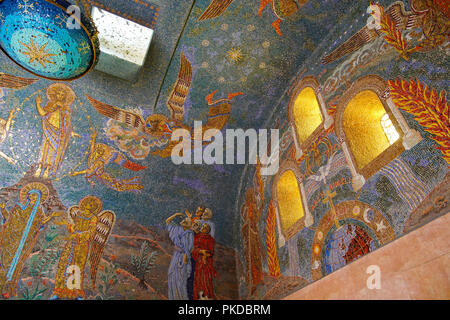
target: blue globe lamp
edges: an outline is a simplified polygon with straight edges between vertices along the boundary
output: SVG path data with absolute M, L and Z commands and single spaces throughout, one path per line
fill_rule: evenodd
M 35 75 L 47 79 L 68 81 L 80 78 L 91 70 L 97 63 L 100 51 L 96 28 L 92 21 L 84 15 L 70 3 L 64 0 L 0 0 L 0 49 L 13 61 L 21 67 Z

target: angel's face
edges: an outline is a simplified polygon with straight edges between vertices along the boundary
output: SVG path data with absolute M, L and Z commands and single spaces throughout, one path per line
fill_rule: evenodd
M 160 120 L 152 120 L 147 123 L 146 130 L 149 133 L 154 136 L 162 136 L 164 133 L 164 122 Z
M 95 155 L 98 157 L 100 157 L 104 155 L 105 153 L 105 151 L 103 147 L 99 145 L 97 145 L 97 147 L 95 149 Z
M 160 137 L 164 135 L 166 133 L 168 133 L 168 125 L 167 127 L 168 120 L 165 116 L 158 114 L 154 114 L 147 118 L 145 131 L 149 134 L 153 136 Z
M 97 209 L 97 206 L 95 202 L 91 201 L 87 201 L 81 205 L 80 208 L 83 215 L 88 217 L 92 216 Z
M 433 1 L 416 0 L 412 0 L 411 2 L 411 6 L 414 11 L 417 12 L 424 11 L 430 8 L 432 4 L 428 3 Z

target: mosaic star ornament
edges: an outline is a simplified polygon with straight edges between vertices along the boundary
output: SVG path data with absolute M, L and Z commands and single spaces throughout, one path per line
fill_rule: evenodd
M 83 76 L 95 66 L 99 55 L 99 42 L 97 38 L 95 27 L 92 22 L 81 14 L 79 18 L 75 15 L 69 15 L 71 4 L 64 0 L 18 0 L 2 0 L 0 4 L 0 47 L 7 56 L 21 67 L 34 74 L 41 77 L 54 80 L 72 80 Z

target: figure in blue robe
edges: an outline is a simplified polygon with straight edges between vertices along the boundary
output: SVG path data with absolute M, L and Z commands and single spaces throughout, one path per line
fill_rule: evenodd
M 173 224 L 172 221 L 176 216 L 183 216 L 183 213 L 178 213 L 166 219 L 170 238 L 174 244 L 175 248 L 172 258 L 168 273 L 168 296 L 169 300 L 189 300 L 187 286 L 187 282 L 192 270 L 191 259 L 191 255 L 193 247 L 194 238 L 194 234 L 191 228 L 192 225 L 190 217 L 185 218 L 179 225 Z

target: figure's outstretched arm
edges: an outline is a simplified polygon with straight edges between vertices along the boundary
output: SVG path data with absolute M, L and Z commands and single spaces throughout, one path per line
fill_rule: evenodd
M 1 213 L 3 217 L 4 220 L 7 220 L 9 218 L 10 214 L 6 209 L 6 204 L 2 202 L 1 204 L 0 202 L 0 207 Z
M 95 149 L 97 134 L 98 136 L 97 131 L 94 131 L 91 137 L 90 152 L 90 157 L 94 155 L 94 153 Z
M 8 156 L 1 151 L 0 152 L 0 157 L 4 159 L 9 163 L 12 165 L 16 165 L 17 161 Z
M 96 143 L 97 132 L 95 131 L 94 131 L 91 137 L 90 142 L 89 158 L 89 162 L 90 162 L 94 154 L 95 147 Z M 69 176 L 75 177 L 75 176 L 87 174 L 90 170 L 88 169 L 80 171 L 70 173 Z
M 6 129 L 5 127 L 6 132 L 6 136 L 8 136 L 12 123 L 12 121 L 15 117 L 17 113 L 17 110 L 15 108 L 10 111 L 8 119 L 6 123 Z
M 72 138 L 81 138 L 81 136 L 75 132 L 71 131 L 73 132 L 70 133 Z
M 166 220 L 166 224 L 170 224 L 173 220 L 174 219 L 179 216 L 183 216 L 185 214 L 181 213 L 175 213 L 175 214 L 171 216 L 167 219 Z
M 40 116 L 44 116 L 46 113 L 42 107 L 42 99 L 40 95 L 37 95 L 35 101 L 36 103 L 36 107 L 38 112 Z
M 79 175 L 83 175 L 87 173 L 89 171 L 87 170 L 83 170 L 81 171 L 73 172 L 69 174 L 69 176 L 74 177 Z
M 54 218 L 62 216 L 62 215 L 66 213 L 63 211 L 54 211 L 56 212 L 52 212 L 49 216 L 44 217 L 43 224 L 44 225 L 46 225 L 48 223 Z

